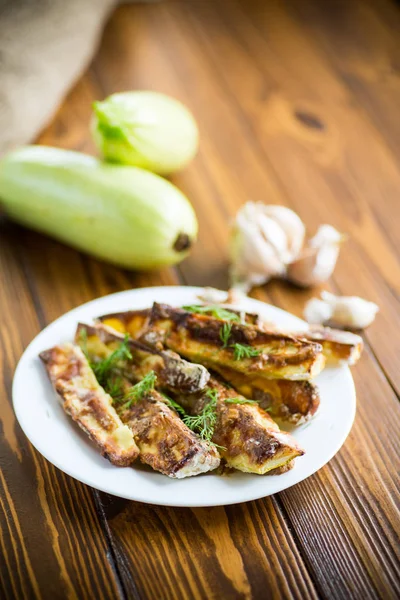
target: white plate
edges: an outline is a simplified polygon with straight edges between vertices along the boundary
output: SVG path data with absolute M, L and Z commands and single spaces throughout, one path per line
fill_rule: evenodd
M 317 379 L 321 397 L 321 406 L 315 419 L 291 432 L 307 453 L 297 460 L 294 469 L 282 475 L 260 476 L 236 472 L 226 477 L 211 474 L 180 480 L 173 480 L 139 465 L 127 468 L 115 467 L 100 455 L 96 448 L 64 412 L 54 393 L 38 356 L 39 352 L 52 346 L 72 339 L 78 321 L 88 322 L 102 314 L 147 307 L 156 301 L 178 306 L 196 303 L 201 288 L 175 286 L 147 288 L 116 293 L 87 303 L 69 312 L 48 326 L 28 346 L 18 364 L 13 383 L 13 402 L 17 418 L 23 430 L 36 449 L 58 468 L 80 481 L 105 492 L 128 499 L 160 505 L 191 507 L 225 505 L 258 499 L 283 490 L 307 478 L 328 462 L 340 448 L 350 431 L 355 415 L 355 391 L 352 377 L 348 367 L 326 368 Z M 299 329 L 305 325 L 300 319 L 273 306 L 251 299 L 245 299 L 241 308 L 260 313 L 267 320 L 287 329 Z

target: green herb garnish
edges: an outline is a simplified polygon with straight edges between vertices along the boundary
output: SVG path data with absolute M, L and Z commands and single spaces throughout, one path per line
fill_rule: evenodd
M 183 407 L 171 398 L 164 393 L 161 393 L 164 398 L 166 404 L 177 412 L 182 417 L 186 416 L 186 412 Z
M 230 336 L 231 335 L 232 325 L 228 323 L 224 323 L 220 331 L 220 338 L 223 343 L 223 348 L 227 348 Z
M 106 383 L 105 390 L 112 398 L 114 401 L 119 402 L 123 401 L 125 397 L 122 377 L 118 376 L 114 377 L 109 377 Z
M 213 317 L 223 320 L 240 322 L 240 317 L 235 313 L 225 308 L 215 305 L 190 305 L 181 307 L 188 312 L 200 314 L 208 314 Z
M 110 386 L 115 377 L 112 372 L 118 367 L 120 366 L 121 361 L 133 359 L 128 346 L 129 335 L 127 333 L 124 339 L 116 349 L 107 357 L 97 362 L 90 364 L 100 385 L 106 389 Z
M 126 409 L 131 407 L 133 403 L 135 403 L 141 399 L 142 399 L 145 394 L 154 389 L 157 377 L 154 371 L 150 371 L 143 379 L 129 389 L 125 395 L 123 399 L 125 402 L 122 407 L 122 409 Z
M 217 391 L 213 389 L 210 389 L 205 393 L 209 400 L 198 415 L 187 415 L 183 417 L 183 421 L 190 429 L 196 433 L 203 439 L 209 442 L 211 442 L 214 432 L 217 419 L 216 409 L 218 397 Z
M 229 339 L 231 335 L 232 325 L 228 323 L 224 323 L 220 331 L 220 338 L 223 344 L 222 348 L 232 348 L 234 352 L 234 360 L 240 360 L 244 358 L 250 358 L 258 356 L 262 353 L 262 349 L 257 349 L 250 346 L 238 343 L 229 344 Z
M 263 350 L 254 348 L 248 345 L 238 344 L 240 343 L 236 343 L 231 346 L 234 351 L 234 360 L 241 360 L 244 358 L 251 358 L 259 356 Z
M 227 398 L 229 399 L 225 399 L 225 403 L 232 404 L 244 405 L 245 404 L 258 404 L 258 402 L 257 401 L 243 398 Z
M 128 343 L 128 334 L 115 350 L 111 353 L 106 358 L 95 361 L 91 360 L 88 344 L 87 328 L 81 328 L 78 337 L 78 342 L 98 382 L 113 399 L 118 401 L 124 398 L 122 379 L 114 370 L 121 366 L 121 361 L 133 359 L 129 350 Z

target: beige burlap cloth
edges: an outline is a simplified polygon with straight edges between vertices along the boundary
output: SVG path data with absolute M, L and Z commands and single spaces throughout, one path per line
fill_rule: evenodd
M 96 49 L 105 22 L 116 2 L 115 0 L 0 0 L 0 155 L 6 151 L 19 145 L 33 141 L 35 137 L 51 118 L 63 97 L 89 63 Z

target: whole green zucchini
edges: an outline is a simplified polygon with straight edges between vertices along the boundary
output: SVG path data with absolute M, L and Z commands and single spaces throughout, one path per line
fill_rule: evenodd
M 100 152 L 105 159 L 111 162 L 141 167 L 162 175 L 169 174 L 181 169 L 189 163 L 197 152 L 199 135 L 197 125 L 193 116 L 185 106 L 173 98 L 163 94 L 151 91 L 132 91 L 113 94 L 101 102 L 95 102 L 93 106 L 94 113 L 91 127 L 94 140 Z
M 0 205 L 12 219 L 26 226 L 51 236 L 99 258 L 127 268 L 140 269 L 155 268 L 176 263 L 185 257 L 197 234 L 197 220 L 193 209 L 187 198 L 173 185 L 157 175 L 136 167 L 115 165 L 104 163 L 93 157 L 76 152 L 41 146 L 27 146 L 8 154 L 0 160 Z

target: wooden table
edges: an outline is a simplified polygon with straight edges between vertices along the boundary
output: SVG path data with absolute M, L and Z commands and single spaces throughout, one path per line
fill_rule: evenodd
M 237 598 L 399 598 L 399 476 L 400 304 L 399 228 L 400 222 L 400 55 L 398 7 L 386 0 L 358 2 L 201 0 L 122 6 L 112 16 L 93 64 L 64 102 L 50 127 L 40 136 L 39 143 L 93 152 L 88 129 L 92 101 L 119 90 L 141 88 L 160 90 L 177 97 L 191 107 L 201 127 L 201 147 L 197 159 L 173 181 L 192 199 L 200 222 L 200 239 L 189 259 L 175 269 L 149 274 L 135 274 L 108 266 L 2 219 L 0 256 L 1 356 L 1 521 L 0 598 L 134 598 L 138 599 Z M 159 284 L 190 284 L 226 287 L 228 223 L 241 204 L 250 198 L 294 207 L 313 233 L 320 223 L 329 223 L 350 235 L 330 286 L 337 293 L 359 295 L 380 304 L 380 314 L 365 336 L 365 352 L 354 372 L 359 405 L 355 425 L 343 448 L 325 468 L 302 483 L 278 495 L 242 505 L 190 510 L 151 506 L 110 497 L 77 482 L 53 467 L 32 448 L 16 423 L 11 404 L 11 384 L 15 366 L 26 344 L 50 321 L 83 302 L 119 290 Z M 314 292 L 299 291 L 281 283 L 273 283 L 252 294 L 301 316 L 304 303 Z

